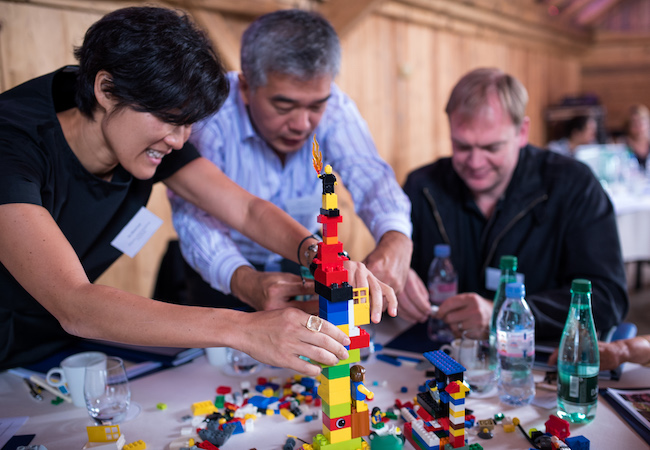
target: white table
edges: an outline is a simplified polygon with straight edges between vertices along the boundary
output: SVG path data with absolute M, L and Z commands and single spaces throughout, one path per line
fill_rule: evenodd
M 218 368 L 209 365 L 205 357 L 201 357 L 193 362 L 180 367 L 159 372 L 132 382 L 133 401 L 142 406 L 138 417 L 119 425 L 128 443 L 141 439 L 146 442 L 148 449 L 162 450 L 179 437 L 181 428 L 189 425 L 180 419 L 191 412 L 191 403 L 214 399 L 216 386 L 227 385 L 237 389 L 242 378 L 224 376 Z M 31 399 L 22 380 L 4 371 L 0 376 L 0 417 L 30 416 L 17 434 L 37 434 L 31 444 L 43 444 L 50 450 L 80 450 L 87 441 L 85 426 L 93 425 L 85 410 L 69 404 L 51 405 L 49 395 L 43 403 L 37 403 Z M 278 415 L 259 417 L 255 423 L 255 431 L 232 436 L 221 450 L 256 448 L 260 450 L 281 449 L 288 434 L 295 435 L 311 443 L 312 438 L 321 431 L 321 420 L 306 423 L 302 415 L 291 422 Z M 366 384 L 375 394 L 375 399 L 369 403 L 369 407 L 379 406 L 384 411 L 393 404 L 396 398 L 405 401 L 412 399 L 420 385 L 426 380 L 424 373 L 411 366 L 396 367 L 376 360 L 373 356 L 366 364 Z M 584 435 L 592 442 L 592 449 L 609 448 L 643 449 L 649 447 L 619 417 L 602 398 L 599 402 L 596 418 L 591 424 L 571 427 L 571 435 Z M 493 417 L 497 411 L 520 419 L 523 427 L 527 430 L 533 427 L 544 431 L 544 423 L 554 411 L 530 406 L 518 408 L 506 407 L 500 404 L 497 397 L 478 399 L 469 397 L 466 407 L 473 409 L 478 419 Z M 498 425 L 493 440 L 483 440 L 470 434 L 469 443 L 478 442 L 486 449 L 529 449 L 529 444 L 519 431 L 506 435 Z M 601 386 L 632 387 L 647 387 L 650 383 L 650 369 L 628 364 L 620 382 L 601 382 Z M 397 319 L 382 324 L 376 336 L 377 342 L 384 342 L 406 325 L 401 320 Z M 294 374 L 288 370 L 267 368 L 262 372 L 248 378 L 254 385 L 257 376 L 285 378 Z M 163 411 L 156 409 L 156 403 L 164 402 L 169 407 Z M 388 382 L 387 387 L 372 386 L 373 381 Z M 399 391 L 405 385 L 409 391 L 404 394 Z M 404 449 L 412 449 L 411 445 L 407 442 Z
M 650 188 L 634 193 L 627 191 L 622 191 L 610 193 L 610 197 L 614 206 L 617 219 L 617 223 L 623 258 L 624 262 L 646 261 L 650 260 Z

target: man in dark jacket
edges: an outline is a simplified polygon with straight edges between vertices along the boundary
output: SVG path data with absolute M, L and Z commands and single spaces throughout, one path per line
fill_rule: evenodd
M 601 337 L 624 319 L 628 309 L 626 282 L 613 207 L 602 187 L 588 167 L 572 159 L 528 145 L 529 118 L 524 115 L 528 98 L 526 90 L 519 81 L 497 69 L 477 69 L 465 75 L 453 89 L 446 110 L 449 119 L 453 152 L 451 158 L 443 158 L 410 174 L 404 188 L 412 203 L 413 236 L 414 248 L 412 266 L 404 293 L 400 297 L 400 316 L 416 321 L 425 321 L 428 314 L 428 295 L 424 287 L 435 244 L 450 244 L 452 261 L 458 273 L 458 294 L 444 302 L 437 314 L 458 336 L 463 329 L 482 327 L 487 329 L 492 311 L 492 300 L 499 277 L 499 261 L 502 255 L 515 255 L 519 262 L 518 272 L 524 275 L 528 302 L 536 318 L 536 340 L 559 340 L 569 310 L 571 281 L 577 277 L 592 280 L 594 322 Z

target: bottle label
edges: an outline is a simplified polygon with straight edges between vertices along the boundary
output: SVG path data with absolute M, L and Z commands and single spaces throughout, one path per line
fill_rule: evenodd
M 582 403 L 589 404 L 594 402 L 597 400 L 598 392 L 598 375 L 589 377 L 584 377 L 577 375 L 561 374 L 558 381 L 558 393 L 559 397 L 567 401 L 580 404 Z
M 444 300 L 457 294 L 457 282 L 453 282 L 449 283 L 430 283 L 429 288 L 430 301 L 434 304 L 441 304 Z
M 535 353 L 534 338 L 535 334 L 534 331 L 509 331 L 497 330 L 497 351 L 499 355 L 506 357 L 514 357 L 518 358 L 533 357 Z

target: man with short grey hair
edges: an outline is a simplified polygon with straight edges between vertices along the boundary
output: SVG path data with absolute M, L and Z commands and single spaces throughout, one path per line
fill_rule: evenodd
M 229 73 L 231 88 L 229 97 L 219 112 L 195 126 L 190 140 L 204 156 L 212 161 L 237 183 L 252 193 L 277 205 L 313 232 L 318 230 L 316 219 L 321 201 L 320 181 L 312 167 L 312 138 L 315 134 L 323 155 L 323 163 L 331 165 L 353 198 L 356 211 L 375 238 L 377 245 L 364 262 L 377 277 L 398 291 L 402 290 L 408 271 L 412 252 L 410 214 L 410 203 L 397 182 L 391 168 L 379 157 L 368 128 L 352 100 L 333 83 L 340 66 L 340 43 L 332 26 L 318 14 L 294 9 L 277 11 L 260 17 L 247 28 L 242 38 L 241 59 L 242 73 Z M 174 197 L 172 201 L 174 225 L 178 233 L 183 255 L 193 270 L 187 271 L 192 302 L 231 307 L 251 307 L 257 310 L 282 308 L 294 297 L 313 293 L 313 286 L 292 273 L 285 261 L 180 198 Z M 303 308 L 319 308 L 313 302 Z
M 626 282 L 613 207 L 602 187 L 588 167 L 573 159 L 531 146 L 528 142 L 530 119 L 524 114 L 529 95 L 523 85 L 514 77 L 493 67 L 470 71 L 453 88 L 446 110 L 449 121 L 453 155 L 416 170 L 409 175 L 404 188 L 413 204 L 412 212 L 414 249 L 412 267 L 405 289 L 399 297 L 400 316 L 416 321 L 425 321 L 429 314 L 428 296 L 424 284 L 436 244 L 450 244 L 452 262 L 458 273 L 458 295 L 445 299 L 436 315 L 447 323 L 458 337 L 466 329 L 488 328 L 492 310 L 492 299 L 499 281 L 499 260 L 504 254 L 518 257 L 518 271 L 525 276 L 526 297 L 536 319 L 536 340 L 559 340 L 569 311 L 571 282 L 575 278 L 586 278 L 592 281 L 595 326 L 602 336 L 624 319 L 628 309 Z

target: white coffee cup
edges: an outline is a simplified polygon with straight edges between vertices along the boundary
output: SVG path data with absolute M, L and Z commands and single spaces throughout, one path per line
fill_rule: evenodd
M 213 347 L 211 348 L 205 348 L 206 356 L 210 365 L 219 367 L 224 366 L 227 362 L 227 347 Z
M 62 361 L 59 367 L 52 368 L 47 372 L 46 379 L 47 383 L 55 387 L 67 386 L 67 390 L 69 391 L 73 404 L 78 407 L 85 407 L 84 390 L 84 380 L 86 367 L 96 367 L 106 364 L 106 354 L 99 352 L 83 352 L 69 356 Z
M 459 357 L 459 353 L 461 345 L 462 340 L 459 338 L 453 340 L 450 344 L 444 344 L 440 346 L 440 350 L 444 351 L 450 355 L 454 360 L 458 361 Z

